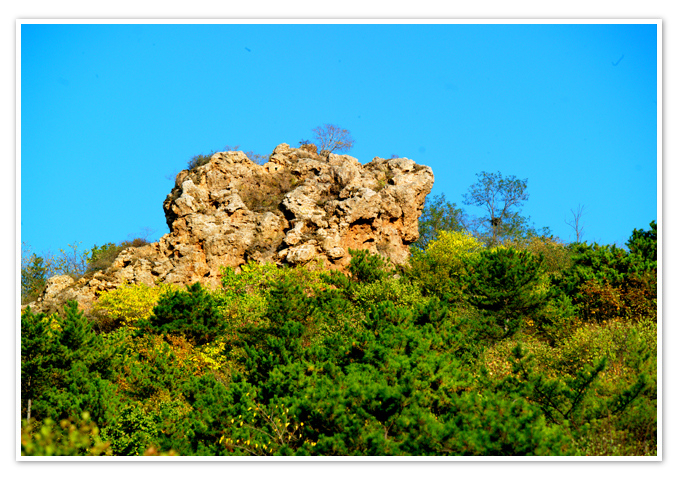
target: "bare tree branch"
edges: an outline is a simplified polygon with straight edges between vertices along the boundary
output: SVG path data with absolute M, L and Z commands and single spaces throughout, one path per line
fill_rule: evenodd
M 581 218 L 583 214 L 585 207 L 579 204 L 576 211 L 570 210 L 574 219 L 570 221 L 565 220 L 565 223 L 573 228 L 575 232 L 576 236 L 576 243 L 580 243 L 582 239 L 583 229 L 584 228 L 581 222 Z
M 351 149 L 354 143 L 354 140 L 351 136 L 348 130 L 339 127 L 331 124 L 325 124 L 321 126 L 313 129 L 319 151 L 325 150 L 330 152 L 337 151 L 343 152 Z

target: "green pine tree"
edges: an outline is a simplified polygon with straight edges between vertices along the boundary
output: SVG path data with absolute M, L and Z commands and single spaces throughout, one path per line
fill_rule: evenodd
M 543 270 L 543 258 L 526 251 L 521 251 L 511 247 L 486 250 L 477 257 L 467 263 L 467 291 L 469 303 L 493 319 L 495 325 L 491 325 L 490 334 L 494 336 L 510 336 L 518 330 L 524 317 L 529 317 L 541 308 L 549 296 L 547 292 L 539 293 L 536 288 L 539 284 Z

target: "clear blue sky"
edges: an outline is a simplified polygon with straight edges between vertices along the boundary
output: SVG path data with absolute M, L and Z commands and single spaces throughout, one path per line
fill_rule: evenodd
M 151 229 L 151 241 L 168 232 L 161 204 L 175 182 L 167 178 L 185 167 L 191 156 L 234 144 L 267 156 L 279 144 L 313 138 L 312 128 L 329 122 L 350 130 L 356 142 L 349 154 L 366 164 L 374 157 L 404 156 L 434 168 L 434 192 L 463 207 L 462 197 L 481 170 L 527 178 L 529 198 L 522 211 L 539 227 L 547 226 L 564 241 L 574 240 L 573 230 L 564 223 L 578 205 L 586 205 L 583 217 L 585 240 L 624 244 L 634 228 L 646 228 L 657 216 L 657 25 L 454 25 L 22 25 L 21 29 L 21 239 L 37 252 L 56 251 L 70 243 L 81 242 L 81 248 L 129 239 Z

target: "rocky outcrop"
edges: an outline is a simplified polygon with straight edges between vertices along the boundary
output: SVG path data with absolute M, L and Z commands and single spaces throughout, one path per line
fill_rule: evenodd
M 47 290 L 31 307 L 38 311 L 52 311 L 67 300 L 76 299 L 86 311 L 95 299 L 98 292 L 115 288 L 124 282 L 152 284 L 157 282 L 188 284 L 198 281 L 213 286 L 219 285 L 221 266 L 237 267 L 249 261 L 296 265 L 319 261 L 332 269 L 344 269 L 350 262 L 349 249 L 364 249 L 381 254 L 398 264 L 405 263 L 409 254 L 408 245 L 418 239 L 418 218 L 434 181 L 432 170 L 406 158 L 384 159 L 377 157 L 364 166 L 354 157 L 324 152 L 317 154 L 314 144 L 292 149 L 288 144 L 278 145 L 264 165 L 254 164 L 243 152 L 216 152 L 207 164 L 178 173 L 174 187 L 163 203 L 166 219 L 170 232 L 155 243 L 122 251 L 110 268 L 74 281 L 67 277 L 55 277 L 49 281 Z

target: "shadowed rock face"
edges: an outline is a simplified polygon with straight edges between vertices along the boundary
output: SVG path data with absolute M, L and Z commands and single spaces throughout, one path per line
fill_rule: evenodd
M 281 143 L 270 156 L 269 162 L 262 166 L 252 163 L 243 152 L 222 152 L 212 155 L 210 162 L 191 171 L 184 170 L 177 175 L 175 185 L 163 204 L 169 232 L 156 243 L 124 250 L 106 271 L 90 274 L 76 282 L 60 277 L 50 278 L 45 294 L 30 306 L 35 311 L 54 311 L 67 300 L 76 299 L 87 312 L 98 292 L 115 288 L 125 281 L 152 285 L 156 282 L 188 284 L 198 281 L 211 286 L 219 286 L 220 266 L 238 267 L 250 260 L 292 265 L 320 261 L 331 269 L 344 269 L 350 262 L 349 249 L 364 249 L 381 254 L 400 265 L 408 259 L 408 245 L 418 239 L 418 218 L 434 181 L 432 169 L 405 158 L 389 159 L 376 158 L 362 166 L 354 157 L 323 152 L 319 155 L 312 144 L 295 149 Z

